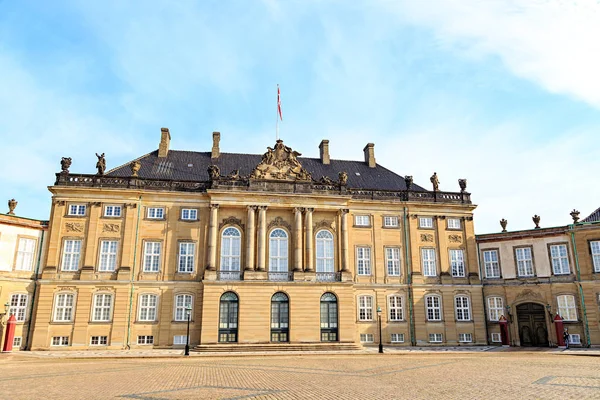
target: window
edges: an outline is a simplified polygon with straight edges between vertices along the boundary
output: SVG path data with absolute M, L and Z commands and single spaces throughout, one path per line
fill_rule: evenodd
M 504 315 L 503 301 L 501 297 L 488 297 L 487 302 L 488 300 L 488 313 L 489 321 L 499 321 L 500 317 Z
M 465 277 L 465 273 L 464 254 L 463 250 L 459 249 L 451 249 L 450 252 L 451 269 L 453 277 Z
M 288 236 L 285 230 L 277 228 L 277 229 L 272 230 L 269 236 L 269 271 L 274 272 L 288 272 Z
M 138 316 L 139 321 L 156 321 L 157 305 L 157 296 L 152 294 L 141 294 L 139 300 L 140 298 L 139 311 L 139 318 Z
M 104 217 L 120 217 L 121 215 L 122 207 L 120 206 L 114 205 L 110 205 L 105 207 Z
M 79 266 L 81 246 L 81 240 L 67 240 L 64 242 L 64 246 L 62 262 L 62 271 L 77 271 Z
M 160 207 L 149 207 L 147 213 L 147 218 L 150 219 L 163 219 L 164 217 L 164 208 Z
M 187 310 L 192 308 L 192 295 L 185 294 L 175 295 L 175 321 L 187 321 Z
M 402 333 L 392 333 L 391 336 L 391 343 L 403 343 L 404 341 L 404 334 Z
M 355 225 L 358 226 L 370 226 L 370 217 L 367 215 L 356 215 L 355 218 Z
M 100 250 L 100 260 L 99 271 L 114 271 L 116 268 L 117 251 L 118 243 L 117 241 L 101 241 Z
M 575 297 L 571 295 L 563 295 L 557 296 L 558 310 L 558 314 L 566 321 L 577 321 L 577 311 L 575 303 Z
M 580 335 L 578 334 L 569 334 L 569 344 L 575 344 L 579 345 L 581 344 Z
M 501 341 L 501 334 L 499 333 L 491 333 L 491 342 L 496 343 L 500 343 Z
M 91 336 L 90 343 L 91 346 L 104 346 L 108 345 L 108 337 L 106 336 Z
M 152 345 L 154 342 L 154 336 L 150 335 L 141 335 L 143 336 L 138 336 L 137 344 L 140 345 Z
M 193 221 L 197 220 L 197 209 L 182 209 L 181 212 L 181 219 L 184 220 L 193 220 Z
M 457 321 L 470 321 L 470 313 L 469 298 L 466 296 L 455 296 L 455 303 L 456 317 Z
M 567 247 L 564 243 L 559 245 L 549 245 L 550 253 L 553 272 L 556 275 L 562 275 L 569 274 L 570 270 L 567 249 Z
M 600 241 L 591 241 L 590 244 L 590 249 L 592 256 L 594 268 L 594 272 L 600 272 Z
M 484 266 L 485 270 L 486 278 L 500 278 L 500 269 L 498 257 L 498 250 L 487 250 L 483 252 Z
M 360 342 L 363 343 L 373 343 L 374 341 L 374 335 L 372 334 L 360 334 Z
M 241 243 L 241 232 L 236 228 L 232 227 L 228 227 L 223 231 L 221 245 L 221 260 L 220 271 L 240 271 Z
M 10 301 L 10 307 L 8 313 L 9 316 L 14 315 L 17 322 L 21 322 L 25 321 L 27 312 L 27 306 L 28 294 L 12 294 Z
M 74 294 L 70 293 L 57 294 L 55 300 L 54 321 L 59 322 L 68 322 L 72 321 L 74 301 Z
M 386 260 L 387 272 L 388 276 L 400 276 L 400 249 L 398 248 L 387 247 L 385 250 Z
M 426 305 L 427 321 L 441 321 L 441 301 L 439 296 L 431 295 L 425 297 Z
M 69 344 L 69 337 L 67 336 L 56 336 L 52 338 L 52 346 L 68 346 Z
M 447 228 L 450 229 L 460 229 L 461 227 L 461 220 L 458 218 L 448 218 L 447 221 Z
M 470 333 L 460 333 L 459 336 L 459 342 L 462 343 L 471 343 L 472 341 L 472 334 Z
M 435 249 L 429 248 L 421 248 L 422 264 L 422 270 L 424 276 L 436 276 L 436 264 Z
M 94 306 L 92 320 L 95 321 L 107 322 L 111 320 L 112 294 L 96 294 L 94 298 Z
M 36 240 L 32 239 L 24 238 L 20 238 L 18 244 L 15 269 L 17 270 L 30 271 L 32 270 Z
M 533 268 L 532 249 L 529 247 L 523 247 L 521 248 L 516 248 L 515 250 L 517 262 L 518 274 L 521 277 L 529 277 L 534 276 Z
M 316 235 L 316 272 L 334 272 L 334 251 L 333 234 L 326 230 L 319 230 Z
M 144 272 L 159 272 L 159 267 L 161 251 L 161 242 L 145 242 L 144 257 Z
M 359 321 L 373 321 L 373 297 L 369 296 L 359 296 Z
M 429 334 L 429 342 L 432 343 L 442 343 L 442 334 L 438 333 L 434 333 L 436 334 Z
M 371 275 L 371 249 L 368 247 L 357 247 L 357 275 Z
M 289 299 L 286 294 L 280 292 L 273 294 L 271 301 L 271 342 L 288 342 L 289 328 Z
M 321 337 L 321 341 L 326 342 L 334 342 L 338 340 L 338 324 L 337 299 L 335 295 L 331 293 L 325 293 L 321 296 L 320 303 L 320 319 Z
M 68 215 L 80 216 L 84 216 L 86 211 L 86 205 L 80 205 L 72 204 L 69 206 L 69 210 Z
M 403 304 L 401 296 L 394 295 L 389 297 L 389 321 L 403 321 Z
M 384 227 L 398 227 L 398 217 L 396 216 L 384 216 Z
M 184 242 L 179 244 L 179 250 L 178 271 L 176 272 L 183 273 L 192 273 L 194 270 L 194 263 L 195 243 Z
M 419 228 L 433 228 L 433 219 L 430 217 L 420 217 L 419 220 Z
M 237 342 L 238 324 L 238 296 L 232 292 L 226 292 L 221 296 L 219 314 L 219 342 L 223 342 L 228 343 Z
M 20 348 L 22 345 L 22 337 L 18 336 L 15 336 L 13 340 L 13 348 L 16 349 L 20 349 Z
M 175 335 L 173 341 L 173 345 L 186 345 L 187 343 L 187 335 Z

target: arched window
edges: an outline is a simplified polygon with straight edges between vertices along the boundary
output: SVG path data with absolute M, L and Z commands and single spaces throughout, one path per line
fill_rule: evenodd
M 337 298 L 333 293 L 325 293 L 321 296 L 320 305 L 321 337 L 321 341 L 327 342 L 338 341 L 338 321 Z
M 272 230 L 269 236 L 270 240 L 269 245 L 269 272 L 288 272 L 288 236 L 285 230 L 278 228 L 273 230 Z
M 219 328 L 219 342 L 237 342 L 238 330 L 238 296 L 232 292 L 226 292 L 221 296 L 220 303 Z
M 232 227 L 228 227 L 222 232 L 221 249 L 221 261 L 220 268 L 221 272 L 226 271 L 240 271 L 241 247 L 241 232 L 236 228 Z
M 319 230 L 316 235 L 316 272 L 323 272 L 334 273 L 334 245 L 333 234 L 326 230 Z
M 273 295 L 271 301 L 271 342 L 289 342 L 289 299 L 286 294 L 279 292 Z

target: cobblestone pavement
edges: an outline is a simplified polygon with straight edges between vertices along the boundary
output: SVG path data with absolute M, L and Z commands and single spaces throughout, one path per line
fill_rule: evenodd
M 506 398 L 581 399 L 600 398 L 600 360 L 596 357 L 586 357 L 566 355 L 558 357 L 551 353 L 521 352 L 431 353 L 343 354 L 224 357 L 85 359 L 43 358 L 20 355 L 0 355 L 0 379 L 2 387 L 0 398 L 21 399 L 140 399 L 146 400 L 185 399 L 430 399 L 472 399 Z

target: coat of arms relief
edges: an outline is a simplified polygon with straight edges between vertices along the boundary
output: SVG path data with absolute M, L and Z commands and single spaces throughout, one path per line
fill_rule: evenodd
M 256 166 L 251 175 L 251 178 L 260 179 L 292 180 L 311 181 L 312 179 L 310 173 L 302 167 L 297 158 L 301 153 L 293 150 L 289 147 L 284 145 L 282 140 L 278 139 L 274 148 L 268 147 L 267 152 L 263 154 L 261 162 Z

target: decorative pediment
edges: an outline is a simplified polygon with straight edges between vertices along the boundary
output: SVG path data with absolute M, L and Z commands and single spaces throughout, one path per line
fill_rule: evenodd
M 517 300 L 523 299 L 532 300 L 543 300 L 543 297 L 537 292 L 532 291 L 534 290 L 529 289 L 525 289 L 517 296 Z
M 223 219 L 219 226 L 219 230 L 221 230 L 224 226 L 229 225 L 235 225 L 243 229 L 244 227 L 241 220 L 233 216 L 230 216 L 230 217 Z
M 261 162 L 256 166 L 251 175 L 253 179 L 277 180 L 300 181 L 306 181 L 310 182 L 312 179 L 310 173 L 303 168 L 297 158 L 301 153 L 293 150 L 289 147 L 284 145 L 282 140 L 278 139 L 273 149 L 267 146 L 267 152 L 263 154 Z
M 331 229 L 335 230 L 335 223 L 331 221 L 328 221 L 323 219 L 323 220 L 320 221 L 315 223 L 313 227 L 313 228 L 315 231 L 321 228 L 324 228 Z
M 292 230 L 292 226 L 287 222 L 280 217 L 276 217 L 275 219 L 271 221 L 268 225 L 269 232 L 272 228 L 277 227 L 285 227 L 290 233 Z

